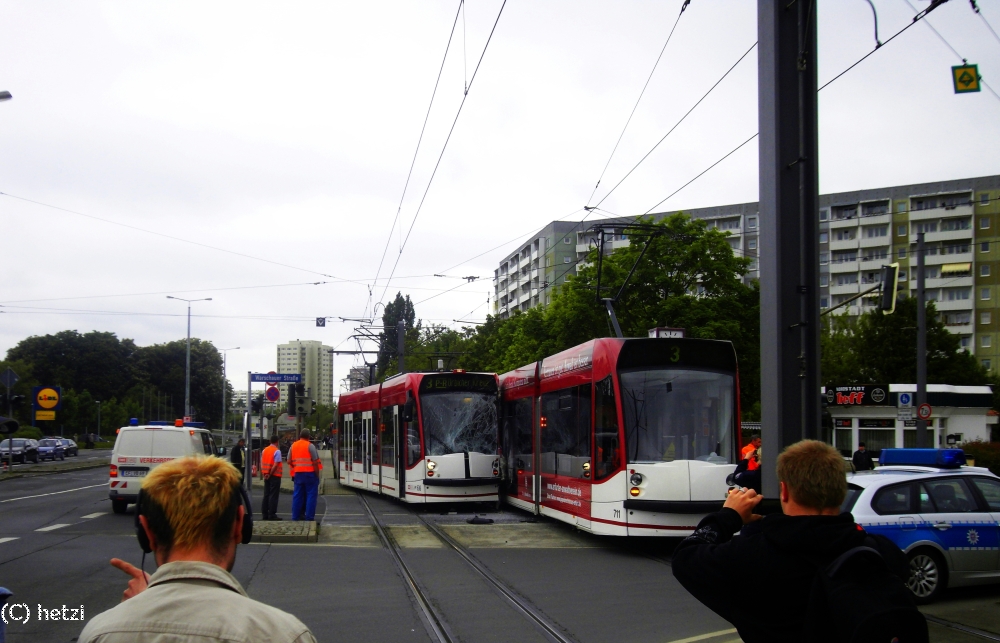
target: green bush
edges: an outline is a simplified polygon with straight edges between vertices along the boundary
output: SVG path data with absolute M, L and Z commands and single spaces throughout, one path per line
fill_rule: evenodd
M 977 440 L 976 441 L 966 442 L 961 445 L 967 457 L 971 457 L 975 459 L 975 465 L 981 467 L 987 467 L 993 474 L 1000 475 L 1000 442 L 989 442 Z
M 39 427 L 23 426 L 17 432 L 13 434 L 13 437 L 18 438 L 34 439 L 37 440 L 43 438 L 43 433 Z

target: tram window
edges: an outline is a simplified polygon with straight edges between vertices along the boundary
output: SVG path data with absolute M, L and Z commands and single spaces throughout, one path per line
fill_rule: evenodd
M 619 429 L 617 419 L 617 410 L 612 377 L 609 376 L 595 384 L 595 429 L 595 454 L 596 464 L 595 479 L 603 479 L 617 469 L 619 464 Z
M 506 402 L 504 422 L 506 447 L 506 455 L 512 466 L 522 470 L 531 468 L 533 448 L 532 439 L 532 399 L 528 397 Z
M 383 466 L 393 467 L 395 464 L 395 438 L 396 432 L 395 423 L 395 419 L 392 406 L 381 409 L 380 422 L 379 426 L 380 430 L 381 462 Z
M 541 395 L 541 412 L 545 419 L 542 430 L 541 441 L 542 472 L 573 477 L 582 478 L 587 469 L 582 466 L 590 461 L 591 401 L 591 386 L 588 384 Z
M 416 464 L 419 460 L 421 456 L 421 448 L 418 422 L 415 415 L 412 420 L 404 423 L 406 435 L 406 459 L 408 467 Z M 404 411 L 402 404 L 399 408 L 401 413 Z
M 352 424 L 353 432 L 352 438 L 353 440 L 353 462 L 361 464 L 364 460 L 364 437 L 363 424 L 360 413 L 355 413 Z
M 475 391 L 448 391 L 423 394 L 421 398 L 421 415 L 423 422 L 426 452 L 428 456 L 445 455 L 455 453 L 477 453 L 494 455 L 498 453 L 498 406 L 495 394 Z
M 659 462 L 678 460 L 698 460 L 721 464 L 734 462 L 734 379 L 731 374 L 690 369 L 639 369 L 620 372 L 620 378 L 628 463 Z

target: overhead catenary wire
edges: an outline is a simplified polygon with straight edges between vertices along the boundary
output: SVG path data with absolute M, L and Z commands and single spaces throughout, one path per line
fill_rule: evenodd
M 379 276 L 400 215 L 406 194 L 413 172 L 420 148 L 426 129 L 443 72 L 457 24 L 459 13 L 463 11 L 464 0 L 460 0 L 446 46 L 445 50 L 429 103 L 418 139 L 411 163 L 404 185 L 395 217 L 394 217 L 376 274 L 375 281 Z M 463 31 L 464 29 L 464 16 L 463 18 Z
M 961 60 L 963 64 L 967 64 L 967 59 L 958 52 L 928 20 L 924 20 L 925 25 L 933 32 L 944 45 L 954 53 L 957 58 Z M 989 92 L 993 94 L 996 99 L 1000 101 L 1000 96 L 980 75 L 978 80 L 982 86 L 986 87 Z M 908 0 L 903 0 L 912 10 L 917 10 Z
M 656 60 L 630 113 L 599 177 L 587 202 L 588 206 L 593 198 L 617 150 L 647 88 L 658 66 L 679 22 L 691 0 L 683 0 L 681 8 L 673 25 Z
M 977 4 L 976 0 L 970 0 L 971 6 L 975 13 L 982 21 L 986 27 L 991 33 L 1000 44 L 1000 37 L 987 19 L 982 13 L 980 9 Z
M 63 207 L 3 192 L 0 192 L 0 196 L 4 196 L 21 201 L 113 225 L 149 234 L 200 247 L 278 266 L 331 278 L 340 279 L 335 276 L 327 273 L 280 262 L 232 250 L 227 249 L 172 235 L 89 214 Z
M 388 280 L 379 301 L 384 301 L 389 286 L 403 252 L 424 204 L 453 133 L 467 98 L 489 46 L 506 4 L 507 0 L 504 0 L 479 59 L 470 78 L 455 116 L 422 196 L 395 260 Z

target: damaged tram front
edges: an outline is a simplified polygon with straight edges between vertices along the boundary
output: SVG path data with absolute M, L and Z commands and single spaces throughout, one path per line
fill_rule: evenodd
M 382 383 L 350 392 L 340 397 L 338 467 L 340 483 L 411 502 L 495 502 L 499 500 L 500 465 L 498 447 L 498 380 L 495 374 L 454 372 L 410 373 L 395 376 Z

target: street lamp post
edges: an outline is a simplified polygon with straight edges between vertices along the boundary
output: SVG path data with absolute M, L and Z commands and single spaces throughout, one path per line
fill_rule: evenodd
M 97 405 L 98 409 L 97 430 L 97 441 L 100 442 L 101 419 L 101 401 L 94 401 Z
M 226 385 L 227 381 L 226 374 L 226 365 L 227 351 L 232 350 L 239 350 L 241 347 L 234 347 L 232 348 L 220 349 L 224 357 L 223 366 L 222 395 L 222 414 L 221 418 L 222 434 L 222 445 L 225 446 L 226 420 L 227 409 L 226 400 Z
M 187 334 L 186 357 L 185 388 L 184 411 L 184 417 L 190 417 L 190 355 L 191 303 L 199 301 L 211 301 L 213 298 L 193 299 L 187 299 L 171 296 L 167 296 L 168 299 L 173 299 L 187 302 L 188 306 L 187 311 Z

